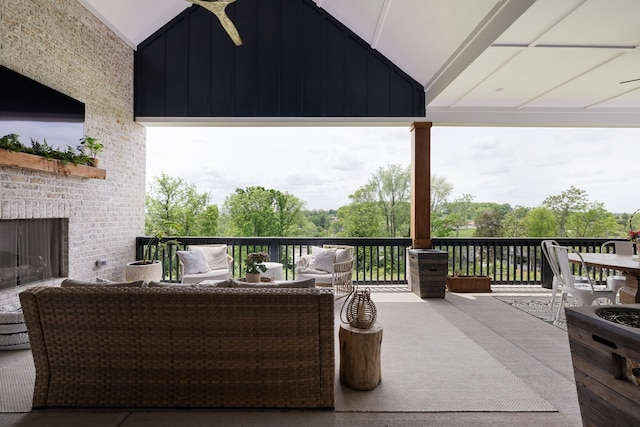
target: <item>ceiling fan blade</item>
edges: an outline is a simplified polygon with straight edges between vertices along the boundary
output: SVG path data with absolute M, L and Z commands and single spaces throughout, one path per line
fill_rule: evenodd
M 640 78 L 635 78 L 637 79 L 633 79 L 619 82 L 619 84 L 622 84 L 636 81 L 640 81 Z
M 226 13 L 225 8 L 231 3 L 235 2 L 237 0 L 186 0 L 192 3 L 200 6 L 215 14 L 218 19 L 225 30 L 236 46 L 242 45 L 242 39 L 236 27 Z

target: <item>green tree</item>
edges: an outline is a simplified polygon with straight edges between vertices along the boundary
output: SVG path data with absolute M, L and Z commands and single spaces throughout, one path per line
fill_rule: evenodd
M 456 237 L 458 237 L 460 228 L 466 225 L 470 218 L 472 207 L 473 196 L 469 194 L 464 194 L 447 205 L 449 220 L 450 224 L 452 224 Z
M 405 236 L 409 235 L 410 213 L 410 203 L 411 177 L 409 168 L 394 164 L 377 170 L 365 185 L 359 188 L 348 197 L 352 200 L 349 205 L 338 210 L 338 219 L 343 227 L 345 236 L 374 237 L 386 237 Z
M 539 207 L 530 211 L 527 215 L 525 221 L 527 233 L 525 234 L 529 237 L 554 237 L 558 236 L 556 228 L 556 222 L 553 213 L 550 209 L 543 207 Z
M 187 236 L 204 235 L 216 235 L 218 216 L 217 206 L 209 205 L 210 197 L 209 193 L 198 193 L 195 186 L 187 183 L 182 178 L 174 178 L 164 173 L 153 179 L 146 197 L 146 205 L 145 232 L 148 236 L 168 222 L 178 224 L 182 234 Z
M 430 184 L 431 190 L 430 197 L 431 211 L 438 214 L 443 212 L 448 202 L 448 200 L 453 190 L 453 185 L 444 177 L 433 174 L 430 178 Z
M 430 185 L 431 189 L 430 198 L 430 220 L 431 218 L 430 229 L 431 235 L 435 237 L 447 237 L 451 235 L 454 227 L 451 221 L 447 218 L 446 211 L 448 200 L 453 189 L 452 184 L 447 181 L 445 177 L 440 176 L 433 174 L 430 178 Z
M 502 234 L 502 225 L 503 213 L 496 207 L 491 207 L 481 212 L 476 218 L 475 223 L 476 227 L 475 236 L 480 237 L 500 237 Z
M 516 206 L 515 208 L 506 214 L 503 220 L 503 226 L 502 230 L 504 237 L 523 237 L 527 235 L 527 230 L 526 219 L 529 209 L 521 206 Z
M 337 219 L 337 210 L 311 210 L 311 211 L 302 211 L 305 220 L 301 225 L 301 232 L 295 235 L 314 237 L 324 237 L 331 236 L 333 231 L 333 226 Z
M 300 219 L 303 202 L 291 194 L 258 186 L 254 186 L 243 189 L 237 188 L 234 193 L 225 199 L 224 208 L 228 216 L 227 220 L 228 232 L 237 236 L 273 236 L 278 237 L 290 235 L 297 227 L 297 223 Z
M 556 224 L 557 235 L 561 237 L 566 237 L 570 234 L 567 229 L 569 225 L 570 216 L 575 213 L 585 212 L 588 204 L 587 193 L 573 186 L 560 194 L 546 198 L 543 202 L 543 206 L 551 210 Z
M 350 195 L 351 203 L 338 209 L 338 219 L 344 231 L 340 234 L 346 237 L 370 237 L 381 236 L 384 232 L 384 215 L 375 197 L 375 193 L 370 186 L 363 186 Z
M 217 205 L 207 205 L 202 215 L 197 218 L 196 226 L 199 231 L 199 235 L 206 236 L 214 236 L 218 235 L 219 210 Z
M 377 201 L 381 209 L 384 216 L 386 232 L 387 236 L 394 237 L 401 235 L 407 236 L 409 232 L 410 199 L 411 195 L 411 172 L 409 167 L 404 167 L 398 164 L 393 164 L 384 168 L 380 167 L 373 175 L 366 187 L 374 190 L 377 195 Z M 401 227 L 404 232 L 399 232 Z
M 603 203 L 598 202 L 594 202 L 589 204 L 586 210 L 582 212 L 576 212 L 569 217 L 569 230 L 571 230 L 571 237 L 618 237 L 620 232 L 620 228 L 614 215 L 606 210 Z

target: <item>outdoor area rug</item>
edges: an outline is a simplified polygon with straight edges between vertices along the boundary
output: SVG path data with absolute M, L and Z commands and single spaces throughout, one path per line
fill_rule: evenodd
M 368 391 L 355 391 L 339 383 L 339 347 L 338 342 L 339 312 L 344 299 L 336 301 L 336 411 L 349 412 L 552 412 L 557 410 L 519 378 L 468 337 L 439 314 L 429 304 L 410 292 L 384 293 L 373 293 L 372 298 L 377 307 L 378 321 L 384 328 L 381 354 L 382 381 L 375 389 Z M 30 412 L 35 375 L 32 356 L 26 356 L 0 369 L 0 412 Z
M 17 360 L 0 369 L 0 412 L 30 412 L 32 404 L 33 390 L 35 382 L 35 370 L 32 357 L 30 354 Z
M 433 309 L 430 304 L 410 292 L 391 294 L 371 293 L 377 308 L 378 322 L 384 327 L 381 351 L 381 365 L 382 381 L 374 390 L 357 392 L 339 383 L 339 350 L 336 351 L 336 411 L 355 412 L 548 412 L 557 410 L 513 373 Z M 336 310 L 340 309 L 343 299 L 337 302 Z M 340 323 L 337 319 L 336 331 Z
M 550 296 L 495 296 L 495 298 L 548 323 L 553 324 L 557 312 L 559 300 L 558 296 L 552 310 L 549 305 Z M 567 329 L 564 313 L 562 311 L 558 324 L 553 325 L 566 331 Z M 577 302 L 572 296 L 568 295 L 565 302 L 565 307 L 576 306 Z

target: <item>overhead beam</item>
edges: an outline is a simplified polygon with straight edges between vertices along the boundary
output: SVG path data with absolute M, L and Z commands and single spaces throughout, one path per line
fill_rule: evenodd
M 427 106 L 444 90 L 474 61 L 508 28 L 537 0 L 502 0 L 496 4 L 480 23 L 470 34 L 453 54 L 438 71 L 425 87 L 425 97 Z

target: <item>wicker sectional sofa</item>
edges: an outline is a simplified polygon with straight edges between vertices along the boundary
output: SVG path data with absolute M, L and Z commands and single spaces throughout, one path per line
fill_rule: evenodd
M 335 356 L 334 351 L 334 299 L 331 291 L 323 289 L 244 289 L 240 288 L 83 286 L 63 288 L 58 287 L 32 288 L 21 293 L 20 298 L 30 338 L 36 370 L 33 408 L 81 407 L 140 408 L 214 408 L 219 407 L 334 408 Z

